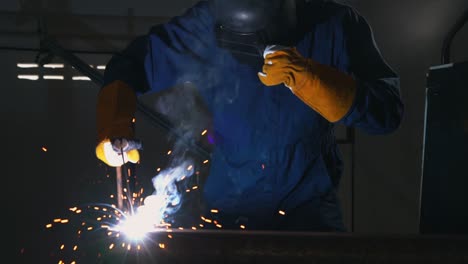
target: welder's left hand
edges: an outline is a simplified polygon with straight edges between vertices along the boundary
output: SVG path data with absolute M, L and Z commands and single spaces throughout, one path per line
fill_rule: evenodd
M 300 99 L 330 122 L 337 122 L 347 114 L 353 103 L 356 91 L 356 82 L 352 77 L 332 67 L 320 64 L 308 58 L 303 57 L 295 48 L 284 48 L 277 50 L 267 48 L 264 54 L 264 63 L 262 71 L 258 75 L 262 83 L 268 86 L 283 84 L 290 89 Z

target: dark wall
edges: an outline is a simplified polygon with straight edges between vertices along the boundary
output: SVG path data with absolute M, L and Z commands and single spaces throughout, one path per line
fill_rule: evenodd
M 354 0 L 348 2 L 355 6 L 360 13 L 365 16 L 373 29 L 376 40 L 384 56 L 390 64 L 401 76 L 401 92 L 405 105 L 404 119 L 399 130 L 395 134 L 384 136 L 369 136 L 358 132 L 357 140 L 355 201 L 355 230 L 359 232 L 382 232 L 413 233 L 418 231 L 418 221 L 424 116 L 426 74 L 430 66 L 439 65 L 443 40 L 446 34 L 468 6 L 468 0 L 451 0 L 447 1 L 431 0 L 426 1 L 418 0 L 409 1 L 399 0 L 386 1 L 382 0 Z M 453 61 L 468 61 L 468 24 L 459 33 L 453 42 L 452 57 Z

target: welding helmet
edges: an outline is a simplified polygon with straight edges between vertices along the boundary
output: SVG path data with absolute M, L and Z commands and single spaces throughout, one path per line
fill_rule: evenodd
M 292 40 L 291 34 L 296 25 L 296 0 L 213 0 L 212 3 L 216 21 L 215 30 L 218 42 L 220 46 L 229 50 L 238 55 L 251 56 L 261 56 L 266 45 L 276 44 L 281 45 L 289 45 Z

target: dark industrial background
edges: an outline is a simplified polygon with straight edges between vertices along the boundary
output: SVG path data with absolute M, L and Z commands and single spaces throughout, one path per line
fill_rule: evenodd
M 94 1 L 90 0 L 3 0 L 0 6 L 0 61 L 2 94 L 0 100 L 2 125 L 3 165 L 4 188 L 3 203 L 7 205 L 2 214 L 13 221 L 15 228 L 15 252 L 41 244 L 38 233 L 56 217 L 64 217 L 69 207 L 90 202 L 109 202 L 115 187 L 112 181 L 112 171 L 99 163 L 94 154 L 95 140 L 95 107 L 98 88 L 93 82 L 71 79 L 81 74 L 67 65 L 62 69 L 33 68 L 27 69 L 17 67 L 17 63 L 32 63 L 40 53 L 37 17 L 41 16 L 44 20 L 49 34 L 93 67 L 106 64 L 112 52 L 120 51 L 135 35 L 144 34 L 153 25 L 181 13 L 196 1 L 182 0 L 143 0 L 139 1 L 109 0 Z M 414 234 L 418 232 L 426 75 L 430 66 L 439 65 L 443 40 L 448 31 L 468 5 L 466 0 L 352 0 L 348 2 L 365 16 L 373 29 L 376 41 L 384 57 L 401 77 L 401 93 L 406 108 L 400 129 L 391 135 L 371 136 L 357 131 L 354 146 L 343 144 L 342 148 L 347 170 L 342 181 L 340 196 L 347 226 L 357 233 L 398 234 Z M 172 143 L 165 130 L 147 123 L 137 115 L 137 136 L 144 141 L 143 157 L 137 172 L 140 181 L 150 181 L 160 167 L 164 168 L 166 152 L 172 148 Z M 468 26 L 464 26 L 454 40 L 452 48 L 453 62 L 468 60 Z M 19 79 L 17 75 L 36 74 L 41 77 L 35 81 Z M 63 75 L 65 80 L 42 80 L 43 75 Z M 60 57 L 51 61 L 61 63 Z

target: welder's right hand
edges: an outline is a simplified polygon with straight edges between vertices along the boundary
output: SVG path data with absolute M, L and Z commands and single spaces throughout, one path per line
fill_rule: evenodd
M 142 146 L 138 141 L 134 139 L 134 125 L 133 121 L 136 108 L 136 95 L 132 88 L 122 81 L 117 80 L 103 87 L 98 94 L 96 118 L 97 124 L 97 145 L 95 151 L 96 157 L 108 165 L 114 167 L 120 166 L 127 162 L 137 163 L 140 159 L 139 150 Z
M 121 139 L 117 139 L 111 140 L 107 139 L 100 142 L 96 148 L 96 155 L 99 159 L 105 163 L 110 166 L 115 167 L 121 166 L 127 162 L 137 163 L 139 161 L 140 157 L 138 149 L 142 148 L 140 142 L 133 140 Z M 135 147 L 128 147 L 132 145 Z

